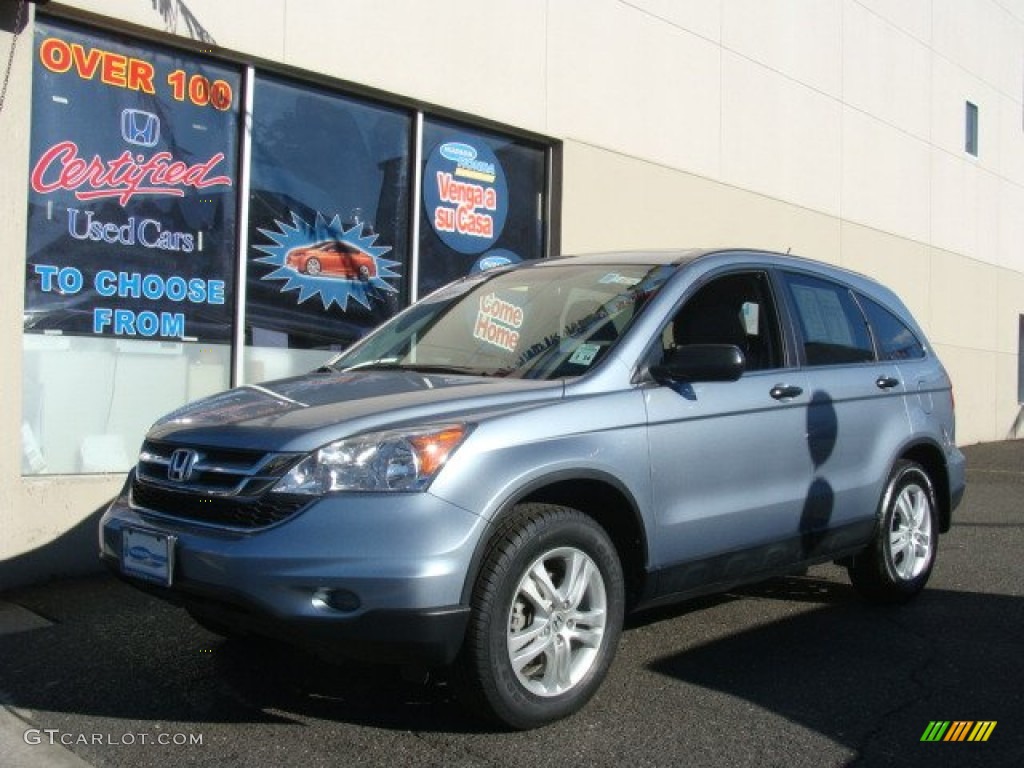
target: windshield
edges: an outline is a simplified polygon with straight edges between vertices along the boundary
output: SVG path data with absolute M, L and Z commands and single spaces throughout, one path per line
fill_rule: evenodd
M 479 375 L 539 379 L 579 376 L 597 364 L 616 343 L 651 296 L 659 289 L 674 269 L 665 266 L 633 265 L 616 266 L 566 263 L 491 273 L 450 285 L 419 302 L 331 363 L 334 369 L 395 368 Z

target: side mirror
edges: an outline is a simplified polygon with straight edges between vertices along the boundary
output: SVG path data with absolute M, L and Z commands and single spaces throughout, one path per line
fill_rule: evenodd
M 719 344 L 694 344 L 679 347 L 667 352 L 662 363 L 651 367 L 650 371 L 655 380 L 663 384 L 683 382 L 726 382 L 738 380 L 745 370 L 745 358 L 741 350 L 735 345 Z

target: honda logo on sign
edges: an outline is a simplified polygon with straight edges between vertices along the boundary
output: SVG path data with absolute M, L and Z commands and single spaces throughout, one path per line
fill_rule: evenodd
M 198 455 L 195 451 L 187 449 L 177 449 L 171 455 L 168 467 L 167 474 L 169 480 L 182 483 L 186 482 L 190 479 L 194 466 L 198 459 Z
M 123 109 L 121 120 L 121 129 L 122 137 L 126 142 L 146 147 L 153 147 L 158 143 L 160 136 L 160 121 L 157 115 L 137 109 Z

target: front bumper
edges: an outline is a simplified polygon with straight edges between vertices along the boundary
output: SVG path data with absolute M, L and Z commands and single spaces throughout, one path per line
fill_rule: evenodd
M 440 665 L 453 661 L 461 646 L 470 609 L 461 602 L 472 555 L 486 524 L 477 516 L 427 493 L 399 494 L 339 494 L 316 499 L 301 512 L 279 525 L 252 530 L 217 528 L 155 514 L 131 504 L 129 484 L 103 515 L 99 531 L 100 557 L 123 578 L 153 594 L 239 630 L 281 638 L 331 656 L 397 663 Z M 175 536 L 173 577 L 169 587 L 153 585 L 121 572 L 121 534 L 126 527 Z

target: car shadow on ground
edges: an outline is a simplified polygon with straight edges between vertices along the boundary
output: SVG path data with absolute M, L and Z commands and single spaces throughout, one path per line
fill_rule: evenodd
M 0 703 L 21 709 L 140 721 L 167 721 L 185 723 L 290 723 L 312 717 L 384 728 L 473 732 L 482 727 L 459 707 L 447 678 L 407 679 L 397 667 L 330 662 L 284 644 L 255 638 L 225 640 L 197 626 L 184 611 L 149 596 L 105 575 L 68 582 L 58 587 L 23 589 L 6 598 L 54 623 L 49 627 L 0 636 Z
M 925 727 L 933 720 L 994 720 L 1002 722 L 985 754 L 991 767 L 1005 745 L 1024 755 L 1024 740 L 1009 714 L 1024 711 L 1024 663 L 1019 652 L 1024 624 L 1024 598 L 928 589 L 914 603 L 900 607 L 873 607 L 861 601 L 847 584 L 811 577 L 788 577 L 641 615 L 629 622 L 617 663 L 749 702 L 885 764 L 887 744 L 916 750 Z M 457 702 L 450 679 L 440 675 L 425 682 L 406 680 L 397 668 L 333 663 L 270 641 L 223 640 L 198 627 L 184 613 L 106 576 L 70 582 L 62 588 L 28 589 L 15 595 L 18 603 L 55 623 L 50 627 L 0 637 L 0 699 L 19 709 L 101 718 L 178 723 L 258 723 L 305 726 L 314 719 L 390 730 L 471 734 L 492 732 Z M 770 601 L 769 620 L 747 628 L 725 631 L 718 639 L 681 645 L 679 653 L 637 652 L 642 634 L 657 633 L 670 648 L 676 631 L 736 607 L 735 602 Z M 608 717 L 631 716 L 614 696 L 598 704 Z M 954 755 L 963 765 L 964 750 Z
M 463 709 L 455 694 L 450 672 L 407 671 L 393 666 L 357 663 L 341 659 L 329 660 L 272 640 L 246 638 L 223 641 L 214 657 L 218 675 L 240 701 L 256 710 L 307 719 L 312 718 L 392 730 L 461 733 L 487 732 L 488 726 Z
M 930 765 L 1012 765 L 1024 754 L 1024 736 L 1020 729 L 1020 713 L 1024 711 L 1024 662 L 1019 651 L 1024 635 L 1024 598 L 929 588 L 906 606 L 876 606 L 863 602 L 850 585 L 811 577 L 777 578 L 729 593 L 738 598 L 817 604 L 819 608 L 801 609 L 790 615 L 651 661 L 649 669 L 673 679 L 745 701 L 857 751 L 859 765 L 914 764 L 923 759 Z M 998 721 L 1002 726 L 989 744 L 958 744 L 955 751 L 940 752 L 920 740 L 930 722 L 935 721 Z

